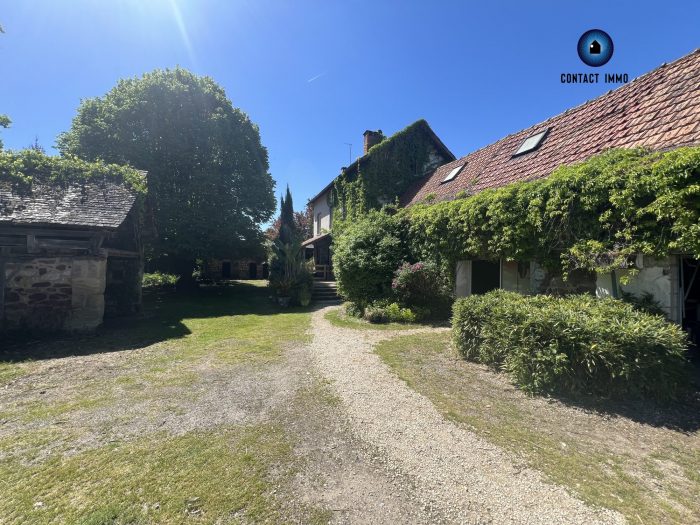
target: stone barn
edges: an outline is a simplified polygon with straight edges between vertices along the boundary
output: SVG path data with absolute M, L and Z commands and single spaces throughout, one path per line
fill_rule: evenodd
M 267 279 L 269 275 L 268 264 L 263 258 L 249 258 L 247 259 L 214 259 L 206 261 L 203 268 L 205 277 L 214 280 L 245 279 Z
M 139 192 L 128 185 L 105 178 L 63 184 L 34 182 L 29 189 L 6 178 L 0 178 L 0 330 L 57 331 L 80 331 L 93 329 L 102 324 L 104 317 L 133 314 L 140 311 L 143 258 L 140 235 L 142 219 Z

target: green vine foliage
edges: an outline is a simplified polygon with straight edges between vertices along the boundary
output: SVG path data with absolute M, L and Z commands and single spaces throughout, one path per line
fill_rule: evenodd
M 354 221 L 367 214 L 369 210 L 381 208 L 385 204 L 393 203 L 418 179 L 426 174 L 426 170 L 430 169 L 431 152 L 434 148 L 427 122 L 419 120 L 387 139 L 372 147 L 367 154 L 347 168 L 336 178 L 331 195 L 334 232 L 342 231 L 345 221 Z
M 639 253 L 659 257 L 681 252 L 700 258 L 700 147 L 685 147 L 666 152 L 651 152 L 641 149 L 610 150 L 577 165 L 558 168 L 549 178 L 518 183 L 448 202 L 418 205 L 401 211 L 409 220 L 413 249 L 422 260 L 441 259 L 451 261 L 479 258 L 518 260 L 535 260 L 548 267 L 562 269 L 565 277 L 570 270 L 581 269 L 603 272 L 622 267 L 633 268 L 632 256 Z
M 4 151 L 0 152 L 0 182 L 8 182 L 19 192 L 30 192 L 33 184 L 46 184 L 58 186 L 64 186 L 89 182 L 112 182 L 125 185 L 140 195 L 144 195 L 146 191 L 146 179 L 142 172 L 129 167 L 99 162 L 88 162 L 73 156 L 53 157 L 33 149 L 28 149 L 15 152 Z

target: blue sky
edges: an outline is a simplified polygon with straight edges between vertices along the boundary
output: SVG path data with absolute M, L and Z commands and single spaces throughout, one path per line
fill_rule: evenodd
M 224 87 L 230 99 L 259 125 L 279 191 L 289 183 L 298 209 L 350 162 L 347 143 L 351 143 L 353 158 L 361 153 L 363 130 L 380 128 L 388 135 L 424 117 L 457 157 L 610 90 L 610 85 L 562 85 L 561 72 L 626 72 L 632 78 L 700 47 L 700 2 L 619 1 L 615 2 L 509 1 L 473 2 L 402 1 L 130 0 L 0 0 L 0 23 L 6 31 L 0 38 L 0 112 L 11 116 L 13 127 L 1 133 L 6 148 L 24 148 L 37 138 L 50 151 L 58 133 L 67 129 L 81 99 L 105 94 L 120 78 L 137 76 L 153 69 L 179 65 L 213 78 Z M 594 69 L 579 62 L 575 46 L 581 33 L 595 27 L 609 32 L 616 46 L 613 58 L 605 67 Z

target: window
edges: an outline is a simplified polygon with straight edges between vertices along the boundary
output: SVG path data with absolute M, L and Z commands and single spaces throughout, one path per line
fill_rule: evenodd
M 316 225 L 316 235 L 320 235 L 321 233 L 321 228 L 322 214 L 320 213 L 317 214 Z
M 462 164 L 452 169 L 449 173 L 441 182 L 441 183 L 445 183 L 450 181 L 456 178 L 456 177 L 466 164 Z
M 523 142 L 519 148 L 513 155 L 513 157 L 528 153 L 535 150 L 540 146 L 548 132 L 549 128 L 541 132 L 536 134 L 529 137 Z

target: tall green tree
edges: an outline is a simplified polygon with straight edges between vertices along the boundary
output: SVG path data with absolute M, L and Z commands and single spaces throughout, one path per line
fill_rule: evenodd
M 292 243 L 299 236 L 297 230 L 293 205 L 292 196 L 288 185 L 286 188 L 286 195 L 281 198 L 279 240 L 284 244 Z
M 156 70 L 137 78 L 122 80 L 104 96 L 82 101 L 69 131 L 59 135 L 58 147 L 62 154 L 129 165 L 148 172 L 149 205 L 153 208 L 157 237 L 151 248 L 159 266 L 189 279 L 197 258 L 235 257 L 261 251 L 263 237 L 260 224 L 270 219 L 275 209 L 274 182 L 269 172 L 267 149 L 262 146 L 258 128 L 240 109 L 234 107 L 221 87 L 208 77 L 200 77 L 180 67 L 173 70 Z

